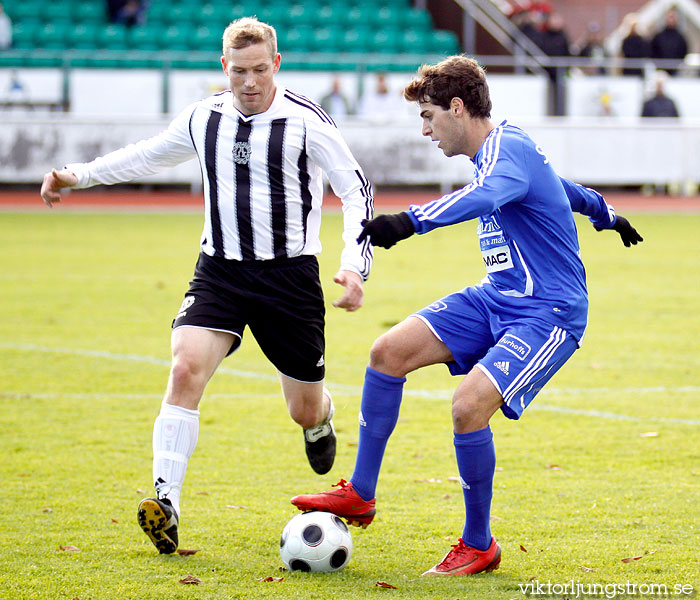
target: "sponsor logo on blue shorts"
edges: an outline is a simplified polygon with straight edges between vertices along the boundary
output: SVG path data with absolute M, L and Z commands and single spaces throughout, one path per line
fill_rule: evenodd
M 531 348 L 527 343 L 515 336 L 510 334 L 506 334 L 498 341 L 496 345 L 509 351 L 521 360 L 524 360 L 529 355 Z

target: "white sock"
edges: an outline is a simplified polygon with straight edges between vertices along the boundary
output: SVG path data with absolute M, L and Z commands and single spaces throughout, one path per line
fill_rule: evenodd
M 155 488 L 159 498 L 168 497 L 179 517 L 180 513 L 179 502 L 188 462 L 197 444 L 199 425 L 199 411 L 163 403 L 159 414 L 154 423 L 153 442 L 153 475 Z

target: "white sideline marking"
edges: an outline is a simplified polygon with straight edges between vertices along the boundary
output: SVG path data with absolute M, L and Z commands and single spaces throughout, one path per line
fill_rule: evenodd
M 4 348 L 32 352 L 55 353 L 115 360 L 148 363 L 166 367 L 170 367 L 170 361 L 153 357 L 130 354 L 112 353 L 107 351 L 78 349 L 0 342 L 0 348 Z M 541 395 L 592 394 L 602 395 L 615 393 L 654 394 L 660 393 L 669 394 L 700 392 L 700 386 L 685 386 L 679 387 L 656 386 L 636 388 L 549 388 L 542 390 Z M 533 403 L 528 409 L 581 415 L 598 418 L 639 422 L 649 421 L 690 425 L 700 425 L 700 420 L 655 417 L 645 418 L 609 412 L 562 407 Z M 216 371 L 230 375 L 266 381 L 278 381 L 277 376 L 253 371 L 244 371 L 220 367 Z M 451 399 L 453 390 L 409 390 L 404 390 L 404 396 L 434 399 Z M 67 396 L 76 397 L 144 397 L 138 394 L 30 394 L 39 397 Z M 340 393 L 359 395 L 363 389 L 359 386 L 327 382 L 329 387 Z M 240 397 L 244 394 L 217 394 L 212 397 Z M 9 395 L 20 397 L 22 393 L 10 393 Z

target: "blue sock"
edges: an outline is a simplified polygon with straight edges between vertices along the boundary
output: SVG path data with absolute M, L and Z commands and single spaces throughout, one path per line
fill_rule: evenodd
M 384 374 L 367 366 L 364 384 L 359 419 L 359 441 L 354 472 L 351 479 L 354 488 L 364 500 L 371 500 L 375 495 L 380 467 L 388 440 L 395 427 L 398 418 L 405 378 L 399 378 Z
M 489 426 L 474 432 L 454 434 L 454 443 L 461 482 L 463 487 L 466 515 L 462 538 L 466 545 L 482 550 L 487 550 L 491 542 L 490 517 L 490 509 L 493 492 L 493 479 L 496 462 L 495 450 L 492 433 Z

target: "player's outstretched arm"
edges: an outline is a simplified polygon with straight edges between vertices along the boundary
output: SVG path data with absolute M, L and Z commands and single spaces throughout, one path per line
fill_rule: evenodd
M 626 218 L 619 215 L 617 215 L 615 224 L 610 228 L 618 232 L 625 247 L 629 247 L 643 241 L 642 237 Z M 601 231 L 604 229 L 596 227 L 596 230 Z
M 334 277 L 334 282 L 342 285 L 345 289 L 343 296 L 338 300 L 333 303 L 333 307 L 343 308 L 350 312 L 358 310 L 363 305 L 363 284 L 362 277 L 353 271 L 345 270 L 340 270 Z
M 415 227 L 407 212 L 403 212 L 395 214 L 382 215 L 370 220 L 362 220 L 361 222 L 363 229 L 357 239 L 357 243 L 361 243 L 364 239 L 369 238 L 371 244 L 388 249 L 400 241 L 409 237 L 415 233 Z
M 45 174 L 41 189 L 41 196 L 47 206 L 52 207 L 53 204 L 61 201 L 61 188 L 70 188 L 78 183 L 77 176 L 71 171 L 64 169 L 60 171 L 52 168 L 52 171 Z

